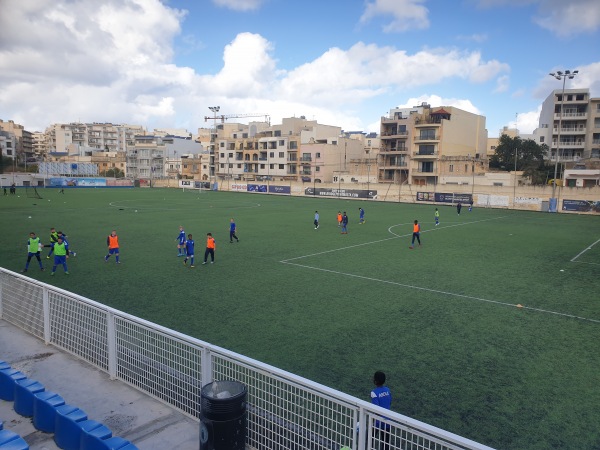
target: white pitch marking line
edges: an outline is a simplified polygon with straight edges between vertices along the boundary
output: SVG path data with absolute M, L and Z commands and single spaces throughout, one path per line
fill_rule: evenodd
M 352 245 L 350 246 L 334 249 L 328 250 L 307 255 L 300 256 L 280 261 L 282 263 L 310 257 L 345 250 L 358 247 L 387 241 L 399 238 L 407 237 L 412 236 L 412 232 L 404 235 L 399 235 L 391 231 L 392 228 L 399 226 L 409 225 L 413 223 L 413 222 L 406 223 L 393 225 L 388 228 L 388 232 L 394 236 L 394 237 Z M 483 219 L 478 221 L 462 223 L 452 225 L 442 226 L 442 227 L 424 231 L 422 232 L 438 231 L 442 229 L 453 227 L 461 226 L 492 220 L 500 219 L 507 216 L 495 217 L 497 218 Z
M 340 275 L 387 284 L 418 290 L 439 294 L 451 296 L 483 302 L 512 307 L 516 307 L 516 305 L 509 303 L 460 294 L 439 290 L 423 287 L 405 284 L 397 282 L 385 280 L 353 274 L 336 271 L 328 269 L 319 268 L 285 261 L 280 261 L 283 263 L 314 270 Z M 532 307 L 522 306 L 523 309 L 561 316 L 596 323 L 600 323 L 600 320 L 587 318 L 579 316 L 542 309 Z
M 580 256 L 587 251 L 592 249 L 593 246 L 599 242 L 600 242 L 600 239 L 598 239 L 598 240 L 588 247 L 586 248 L 573 258 L 569 261 L 574 262 Z

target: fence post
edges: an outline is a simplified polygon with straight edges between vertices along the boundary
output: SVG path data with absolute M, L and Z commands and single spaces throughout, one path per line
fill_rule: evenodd
M 42 294 L 43 315 L 44 331 L 44 341 L 45 345 L 49 345 L 51 342 L 51 337 L 52 335 L 51 330 L 50 311 L 49 292 L 47 287 L 43 287 Z
M 370 428 L 367 422 L 367 415 L 364 408 L 361 405 L 359 412 L 359 429 L 357 434 L 358 436 L 357 446 L 357 450 L 367 450 L 367 444 L 369 441 L 369 436 Z
M 107 338 L 108 360 L 108 373 L 111 380 L 115 380 L 117 375 L 117 365 L 116 338 L 115 315 L 111 312 L 107 312 Z
M 0 273 L 0 319 L 2 319 L 3 315 L 3 310 L 2 303 L 3 305 L 2 298 L 3 286 L 6 275 L 2 273 Z
M 205 386 L 213 381 L 212 372 L 212 359 L 210 350 L 208 348 L 204 347 L 201 352 L 201 386 Z

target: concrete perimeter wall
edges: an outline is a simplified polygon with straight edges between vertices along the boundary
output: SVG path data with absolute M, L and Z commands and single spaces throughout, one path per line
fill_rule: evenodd
M 547 211 L 549 200 L 552 196 L 552 186 L 489 186 L 445 184 L 424 186 L 375 183 L 306 183 L 291 181 L 268 181 L 237 182 L 226 180 L 219 183 L 218 189 L 224 191 L 232 191 L 254 195 L 264 195 L 266 192 L 245 192 L 242 187 L 249 184 L 266 185 L 268 191 L 270 186 L 284 186 L 289 187 L 290 194 L 284 195 L 301 196 L 310 196 L 306 191 L 317 189 L 339 191 L 363 191 L 372 193 L 375 198 L 353 198 L 362 201 L 374 201 L 431 204 L 449 204 L 453 201 L 439 202 L 422 200 L 423 196 L 416 193 L 440 193 L 473 196 L 474 206 L 539 211 Z M 589 188 L 577 187 L 565 187 L 557 186 L 556 191 L 559 212 L 570 213 L 600 214 L 600 185 Z M 564 200 L 583 202 L 590 204 L 589 211 L 581 210 L 564 210 Z M 154 181 L 154 187 L 168 187 L 167 180 Z M 337 198 L 335 194 L 328 198 Z M 354 199 L 349 196 L 345 199 Z

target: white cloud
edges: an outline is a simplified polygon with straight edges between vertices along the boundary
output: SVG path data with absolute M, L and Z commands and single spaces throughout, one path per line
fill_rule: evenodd
M 509 76 L 505 75 L 498 77 L 496 81 L 496 87 L 493 92 L 495 93 L 499 93 L 506 92 L 509 88 L 510 80 Z
M 538 128 L 539 122 L 539 118 L 541 111 L 541 104 L 535 111 L 531 111 L 523 113 L 518 113 L 514 121 L 509 122 L 505 126 L 514 129 L 514 128 L 518 129 L 520 135 L 527 134 L 532 134 L 535 129 Z M 492 136 L 492 133 L 489 134 Z
M 387 33 L 392 32 L 404 32 L 413 29 L 425 29 L 429 27 L 428 10 L 423 4 L 426 0 L 375 0 L 372 2 L 367 2 L 366 7 L 360 19 L 360 23 L 368 23 L 374 18 L 381 16 L 387 21 L 382 30 Z
M 481 114 L 480 110 L 475 106 L 474 106 L 470 100 L 466 99 L 446 98 L 433 94 L 431 95 L 425 94 L 418 97 L 410 98 L 404 105 L 398 105 L 399 108 L 410 108 L 423 103 L 426 103 L 436 107 L 439 106 L 452 106 L 474 114 Z
M 1 0 L 13 12 L 10 20 L 0 15 L 0 82 L 4 88 L 2 102 L 3 114 L 33 130 L 42 130 L 52 122 L 100 121 L 142 124 L 146 126 L 183 127 L 194 129 L 203 125 L 208 105 L 220 105 L 224 114 L 262 112 L 270 114 L 274 123 L 284 117 L 304 115 L 346 129 L 363 129 L 366 125 L 359 118 L 365 114 L 365 102 L 373 103 L 416 87 L 421 88 L 446 80 L 457 79 L 472 83 L 485 83 L 500 79 L 510 70 L 507 64 L 494 60 L 485 60 L 479 52 L 468 52 L 450 48 L 425 49 L 413 54 L 394 48 L 359 42 L 348 49 L 332 48 L 313 60 L 288 71 L 279 70 L 272 43 L 259 34 L 240 33 L 224 48 L 222 69 L 215 74 L 205 74 L 173 64 L 173 40 L 180 32 L 185 12 L 170 8 L 156 0 L 104 0 L 99 6 L 91 0 L 73 0 L 68 7 L 39 0 Z M 447 104 L 475 110 L 469 101 L 456 100 Z
M 483 7 L 495 7 L 508 5 L 516 7 L 521 7 L 533 4 L 537 6 L 537 11 L 531 19 L 541 27 L 547 29 L 559 36 L 565 37 L 583 33 L 594 32 L 600 28 L 600 2 L 597 0 L 477 0 L 479 5 Z
M 215 5 L 221 7 L 227 8 L 236 11 L 247 11 L 256 10 L 261 7 L 265 0 L 212 0 Z

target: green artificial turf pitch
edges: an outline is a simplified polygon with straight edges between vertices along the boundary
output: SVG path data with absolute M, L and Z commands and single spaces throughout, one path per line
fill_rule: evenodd
M 600 448 L 600 241 L 600 217 L 475 208 L 472 213 L 463 207 L 460 217 L 452 206 L 440 206 L 440 226 L 434 227 L 434 205 L 389 203 L 165 189 L 70 189 L 63 195 L 53 189 L 39 189 L 43 199 L 9 196 L 0 198 L 1 244 L 0 265 L 16 272 L 25 266 L 27 233 L 34 231 L 47 243 L 50 226 L 65 232 L 78 257 L 69 259 L 69 277 L 58 267 L 56 276 L 50 277 L 49 260 L 43 259 L 48 271 L 40 272 L 34 259 L 27 275 L 195 337 L 270 364 L 367 400 L 374 370 L 385 370 L 394 397 L 393 410 L 499 449 Z M 196 240 L 196 268 L 185 267 L 177 256 L 176 239 L 181 224 Z M 122 264 L 105 263 L 106 237 L 114 227 L 119 235 Z M 201 265 L 207 231 L 216 237 L 216 264 Z M 409 249 L 413 220 L 422 223 L 422 248 Z M 336 219 L 338 210 L 347 211 L 350 219 L 349 233 L 341 236 Z M 229 218 L 237 220 L 239 243 L 229 244 Z M 358 207 L 366 210 L 366 224 L 358 225 Z M 320 229 L 313 229 L 314 210 L 321 214 Z

